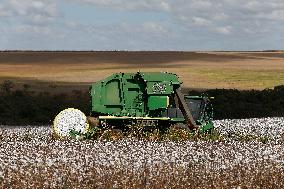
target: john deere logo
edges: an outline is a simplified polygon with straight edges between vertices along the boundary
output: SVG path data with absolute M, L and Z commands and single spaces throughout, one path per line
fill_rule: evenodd
M 165 93 L 166 91 L 166 84 L 159 83 L 155 83 L 153 86 L 153 93 Z

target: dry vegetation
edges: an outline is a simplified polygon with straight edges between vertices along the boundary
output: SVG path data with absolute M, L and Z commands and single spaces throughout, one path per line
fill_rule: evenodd
M 87 89 L 90 83 L 96 81 L 116 72 L 135 72 L 139 70 L 144 71 L 167 71 L 177 73 L 184 82 L 184 88 L 206 89 L 213 88 L 261 89 L 268 88 L 284 83 L 284 52 L 278 52 L 0 52 L 0 80 L 10 79 L 16 81 L 19 88 L 25 83 L 31 84 L 35 89 L 55 91 L 57 86 L 64 90 L 69 88 L 76 89 Z

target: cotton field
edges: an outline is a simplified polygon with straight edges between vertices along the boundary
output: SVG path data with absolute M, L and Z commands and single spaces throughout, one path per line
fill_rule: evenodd
M 173 142 L 169 140 L 161 141 L 155 141 L 139 140 L 135 138 L 126 138 L 117 141 L 67 140 L 52 140 L 50 127 L 15 127 L 1 126 L 0 137 L 0 187 L 5 188 L 239 188 L 284 188 L 284 118 L 265 118 L 261 119 L 227 120 L 215 120 L 216 129 L 222 134 L 222 140 L 202 140 Z

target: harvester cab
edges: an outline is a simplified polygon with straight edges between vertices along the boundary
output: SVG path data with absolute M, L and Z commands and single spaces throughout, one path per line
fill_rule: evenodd
M 160 128 L 183 124 L 184 128 L 203 132 L 207 131 L 213 128 L 212 117 L 213 119 L 212 108 L 209 98 L 205 96 L 193 96 L 183 95 L 181 91 L 181 82 L 176 74 L 165 72 L 138 72 L 136 73 L 117 73 L 97 82 L 93 83 L 90 89 L 91 103 L 90 118 L 85 120 L 93 120 L 90 124 L 97 127 L 106 127 L 110 126 L 114 127 L 123 128 L 130 125 L 145 127 L 160 127 Z M 54 129 L 60 136 L 60 130 L 68 127 L 75 129 L 75 119 L 70 123 L 63 116 L 59 114 L 55 120 Z M 59 124 L 60 120 L 64 120 L 64 124 Z M 79 131 L 85 130 L 89 126 L 85 126 L 85 128 Z M 65 115 L 64 111 L 60 113 Z M 82 122 L 83 119 L 77 119 Z M 76 110 L 72 109 L 73 113 Z

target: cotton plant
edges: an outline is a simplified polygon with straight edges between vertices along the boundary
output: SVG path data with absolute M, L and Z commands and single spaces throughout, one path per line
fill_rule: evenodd
M 284 143 L 280 141 L 280 135 L 283 131 L 282 122 L 284 118 L 266 118 L 264 119 L 224 120 L 215 121 L 216 129 L 225 135 L 241 132 L 245 135 L 253 135 L 260 136 L 267 135 L 272 139 L 266 144 L 257 139 L 249 141 L 238 140 L 234 138 L 221 141 L 208 140 L 188 141 L 150 141 L 131 138 L 126 138 L 116 141 L 82 140 L 69 139 L 65 140 L 55 140 L 51 138 L 52 128 L 44 126 L 34 127 L 30 126 L 24 127 L 7 127 L 1 126 L 2 136 L 0 152 L 0 187 L 4 188 L 9 187 L 17 188 L 16 185 L 26 188 L 41 188 L 45 187 L 50 188 L 87 188 L 91 182 L 93 187 L 102 188 L 107 185 L 111 188 L 118 188 L 138 186 L 145 186 L 145 188 L 153 188 L 157 182 L 159 187 L 169 186 L 182 188 L 193 187 L 199 188 L 203 182 L 205 188 L 213 186 L 227 188 L 242 186 L 248 186 L 253 181 L 258 184 L 258 178 L 263 180 L 262 176 L 270 173 L 275 179 L 284 177 Z M 174 178 L 179 180 L 174 182 Z M 253 188 L 252 184 L 249 188 Z

